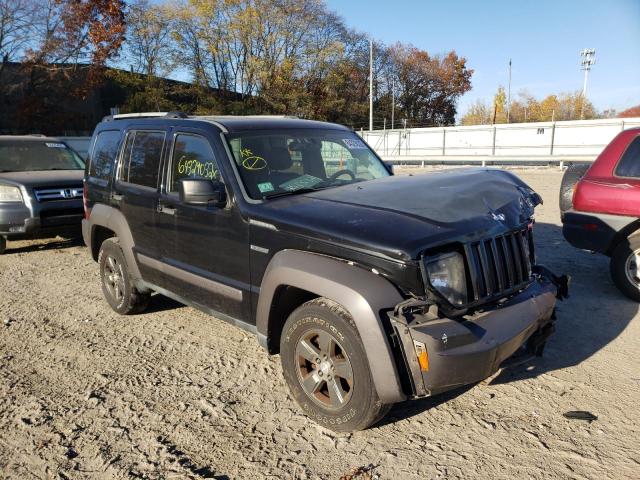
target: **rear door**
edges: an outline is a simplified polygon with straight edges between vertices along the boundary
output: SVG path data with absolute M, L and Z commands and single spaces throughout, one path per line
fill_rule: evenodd
M 214 139 L 196 129 L 182 128 L 172 132 L 172 146 L 168 156 L 167 167 L 160 202 L 159 215 L 164 215 L 163 225 L 174 224 L 174 241 L 165 245 L 172 245 L 172 251 L 167 252 L 165 272 L 171 285 L 170 289 L 186 299 L 237 319 L 250 318 L 250 301 L 248 239 L 248 226 L 243 220 L 237 206 L 230 197 L 226 207 L 200 206 L 186 205 L 179 200 L 178 181 L 183 178 L 203 178 L 224 181 L 219 168 L 219 160 L 212 147 Z
M 143 279 L 158 286 L 165 286 L 165 280 L 161 271 L 153 261 L 159 259 L 161 245 L 165 238 L 158 234 L 157 224 L 158 218 L 157 208 L 159 196 L 159 174 L 166 143 L 167 132 L 163 129 L 133 129 L 127 131 L 124 145 L 118 166 L 113 192 L 113 203 L 118 206 L 126 218 L 134 240 L 136 254 Z

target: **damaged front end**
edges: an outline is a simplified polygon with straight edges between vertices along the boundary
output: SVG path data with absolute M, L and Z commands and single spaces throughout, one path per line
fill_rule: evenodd
M 415 398 L 428 396 L 485 379 L 509 363 L 509 359 L 520 349 L 526 358 L 540 355 L 549 336 L 554 332 L 555 310 L 556 300 L 567 297 L 569 279 L 565 276 L 557 277 L 544 267 L 534 266 L 532 273 L 533 281 L 520 291 L 485 308 L 479 308 L 458 317 L 450 318 L 442 315 L 438 305 L 428 300 L 410 299 L 397 305 L 389 315 L 396 344 L 401 351 L 410 386 L 409 396 Z
M 440 246 L 429 248 L 419 260 L 426 293 L 419 298 L 411 298 L 397 305 L 389 315 L 396 347 L 401 352 L 408 379 L 409 397 L 424 397 L 483 380 L 514 360 L 514 352 L 522 353 L 525 358 L 541 355 L 546 341 L 554 331 L 556 301 L 568 295 L 569 277 L 555 275 L 546 268 L 536 264 L 533 237 L 533 212 L 541 197 L 524 185 L 517 185 L 508 201 L 497 208 L 485 202 L 487 217 L 474 219 L 473 224 L 483 226 L 471 234 L 459 236 Z

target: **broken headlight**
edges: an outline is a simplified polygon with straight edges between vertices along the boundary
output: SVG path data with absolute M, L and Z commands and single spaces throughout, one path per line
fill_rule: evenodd
M 450 252 L 425 259 L 425 266 L 431 286 L 450 302 L 453 306 L 461 306 L 467 302 L 467 285 L 464 258 L 460 253 L 454 252 Z

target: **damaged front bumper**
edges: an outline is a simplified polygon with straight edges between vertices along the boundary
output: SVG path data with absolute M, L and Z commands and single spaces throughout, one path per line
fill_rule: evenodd
M 402 352 L 412 391 L 410 395 L 415 398 L 436 394 L 464 385 L 481 381 L 499 370 L 505 361 L 524 345 L 531 354 L 540 355 L 546 339 L 554 332 L 555 309 L 556 301 L 567 296 L 569 280 L 567 276 L 557 277 L 544 267 L 537 266 L 533 269 L 534 281 L 519 293 L 492 307 L 457 319 L 438 318 L 433 305 L 429 308 L 413 308 L 410 303 L 398 307 L 390 316 L 397 342 Z M 420 360 L 416 351 L 422 351 L 422 346 L 426 347 L 426 359 Z

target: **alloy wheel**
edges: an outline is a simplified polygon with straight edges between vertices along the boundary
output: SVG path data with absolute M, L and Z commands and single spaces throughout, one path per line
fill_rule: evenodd
M 298 379 L 305 393 L 314 401 L 327 408 L 336 409 L 341 407 L 349 401 L 353 390 L 353 370 L 346 351 L 335 337 L 326 331 L 313 329 L 298 340 L 295 353 Z

